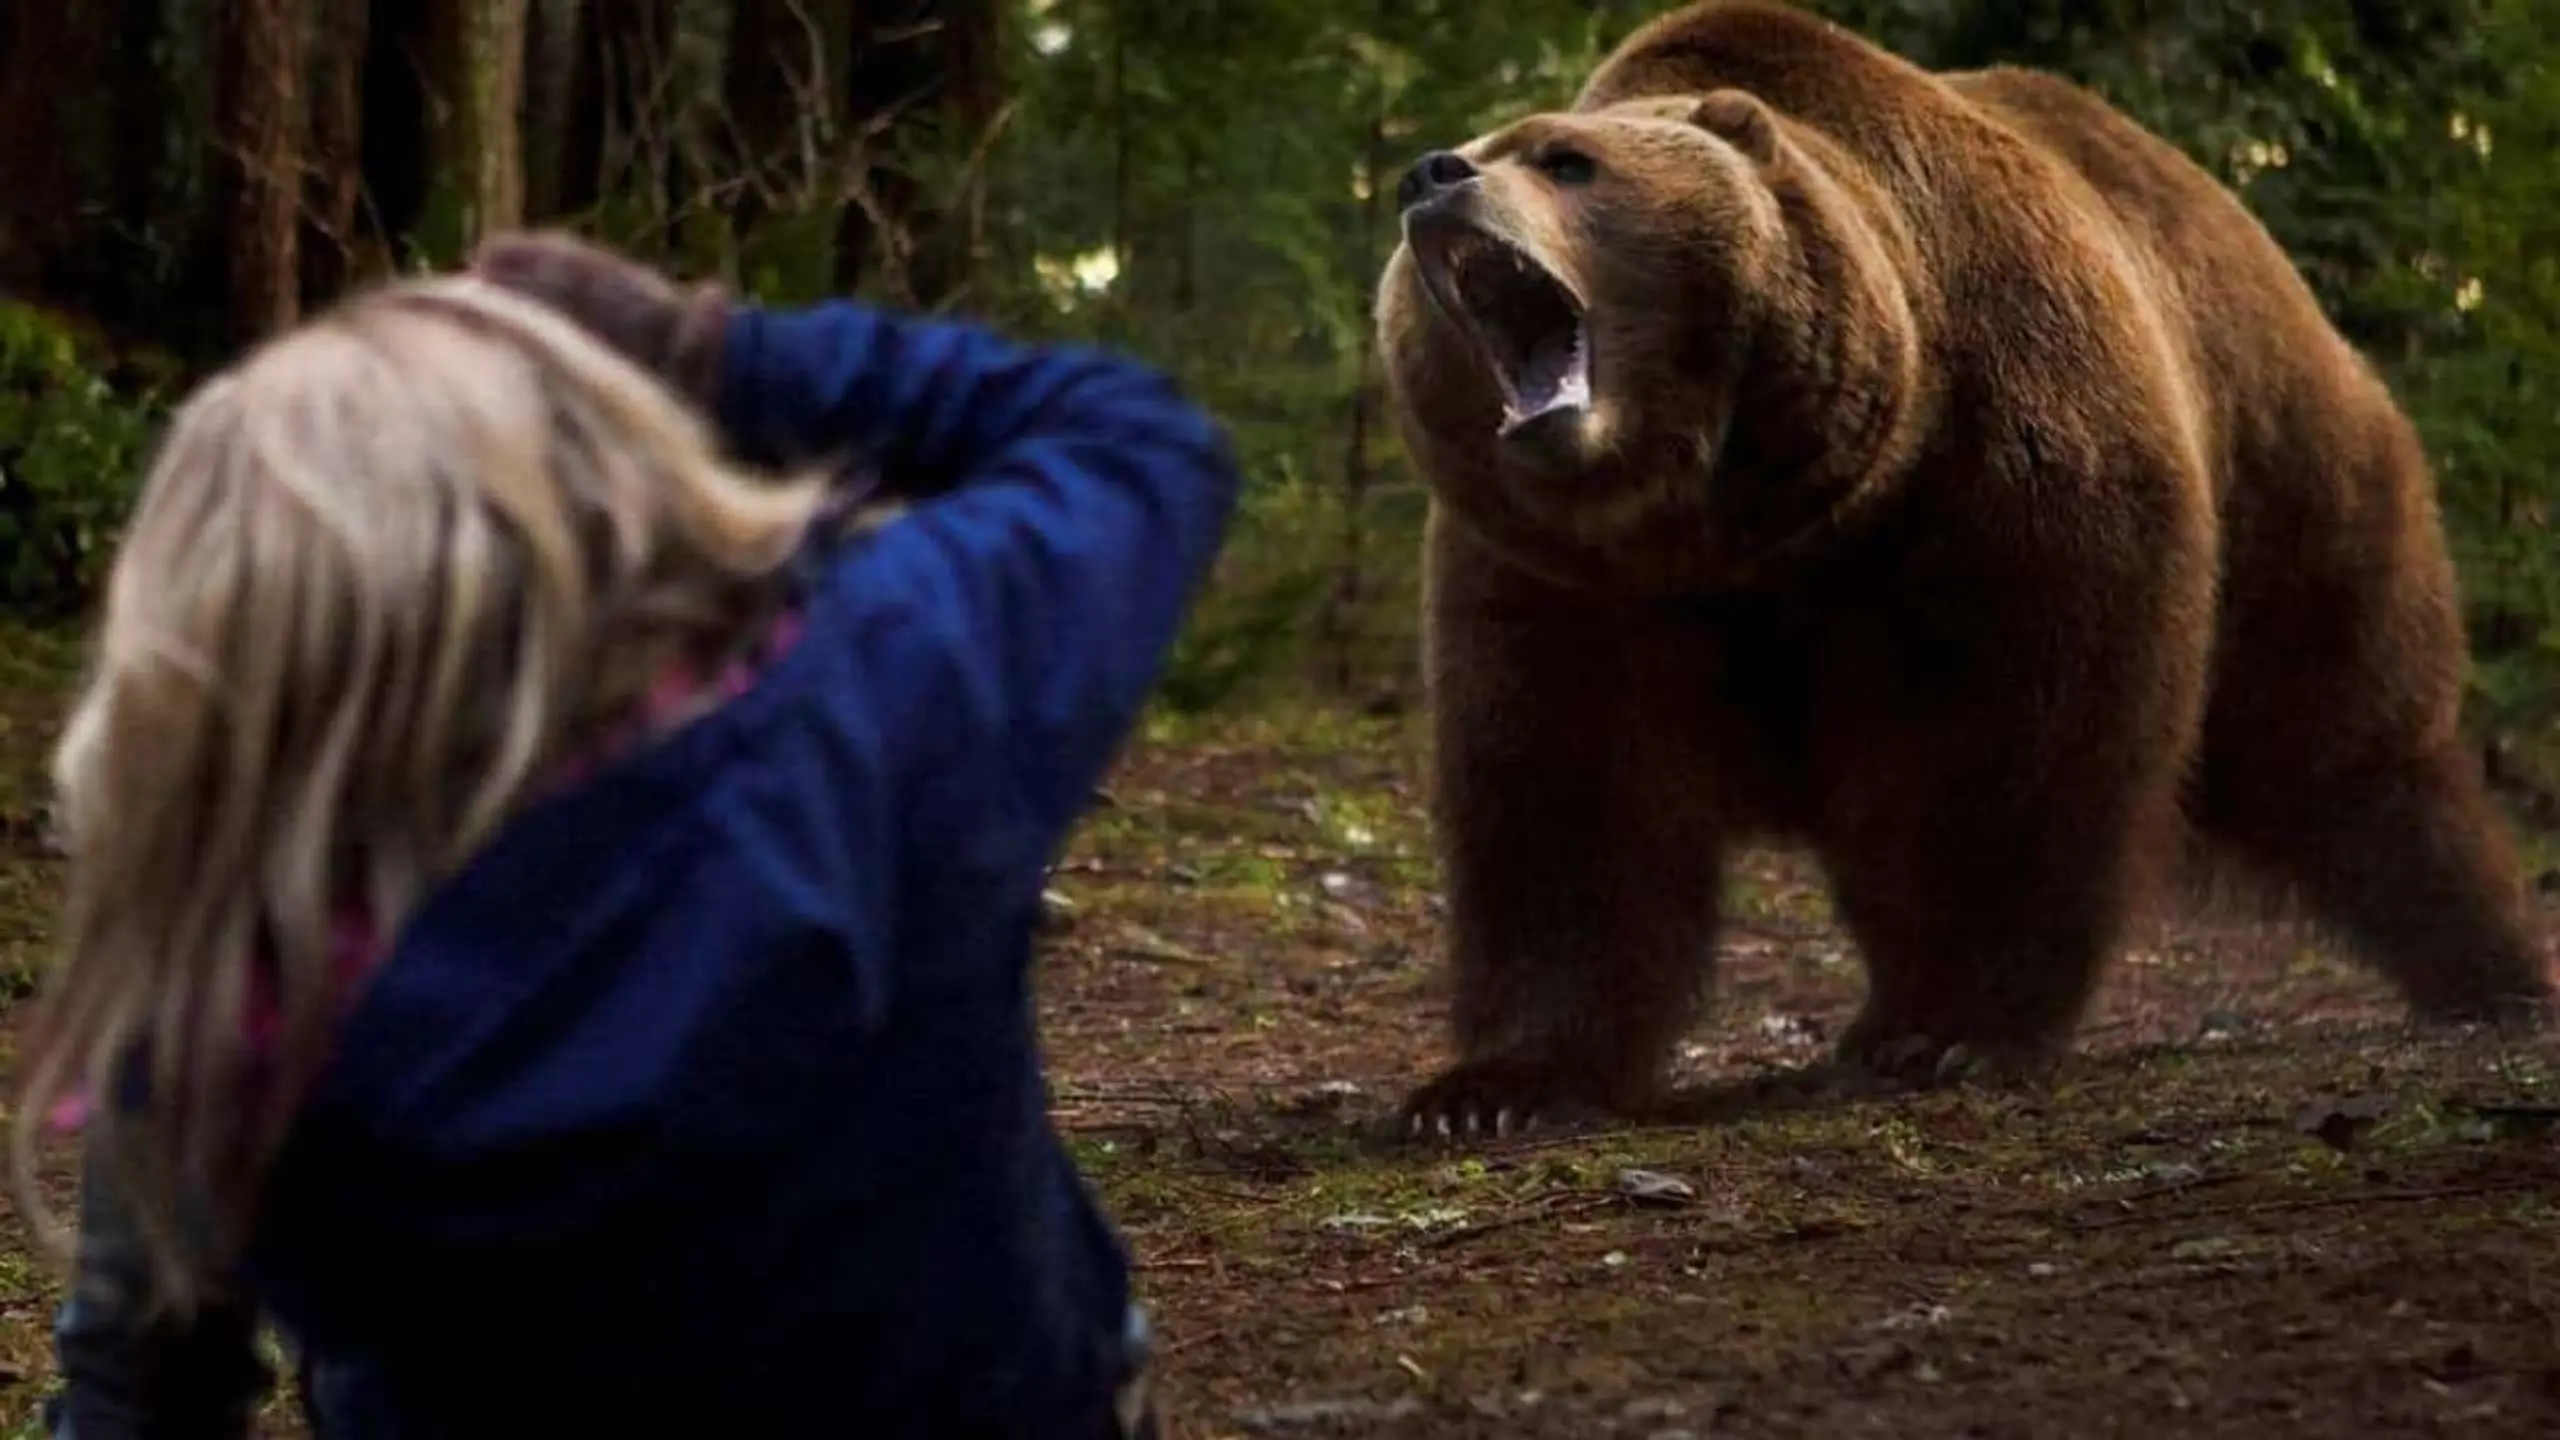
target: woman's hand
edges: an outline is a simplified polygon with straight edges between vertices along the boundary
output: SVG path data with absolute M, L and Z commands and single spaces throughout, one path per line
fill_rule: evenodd
M 707 415 L 715 410 L 719 393 L 722 342 L 731 305 L 725 291 L 715 283 L 680 286 L 653 269 L 564 232 L 533 232 L 500 236 L 482 246 L 468 267 L 472 275 L 558 310 L 635 363 L 656 374 Z

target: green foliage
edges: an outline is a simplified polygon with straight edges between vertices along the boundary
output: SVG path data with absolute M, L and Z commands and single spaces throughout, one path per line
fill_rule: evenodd
M 60 323 L 29 307 L 0 302 L 0 606 L 24 614 L 60 615 L 82 606 L 103 578 L 118 528 L 125 519 L 153 432 L 152 405 L 120 394 L 102 374 L 102 362 Z
M 1007 0 L 995 117 L 982 131 L 888 123 L 863 159 L 907 172 L 930 214 L 959 218 L 972 264 L 953 305 L 1022 333 L 1124 346 L 1168 368 L 1231 425 L 1249 477 L 1245 515 L 1219 579 L 1177 657 L 1167 696 L 1197 706 L 1314 678 L 1370 690 L 1411 679 L 1423 489 L 1393 437 L 1369 346 L 1374 281 L 1398 236 L 1388 192 L 1414 155 L 1568 99 L 1607 48 L 1674 0 L 1269 0 Z M 2025 64 L 2062 72 L 2108 96 L 2233 185 L 2297 261 L 2330 315 L 2376 360 L 2427 436 L 2475 630 L 2478 717 L 2503 731 L 2560 729 L 2560 552 L 2548 528 L 2559 499 L 2560 411 L 2547 389 L 2560 355 L 2560 253 L 2549 244 L 2560 176 L 2547 162 L 2560 133 L 2560 9 L 2533 0 L 1805 0 L 1926 66 Z M 835 179 L 826 163 L 771 196 L 761 220 L 733 235 L 718 82 L 730 8 L 721 0 L 685 0 L 675 63 L 650 122 L 683 156 L 622 144 L 592 208 L 566 220 L 667 263 L 787 304 L 826 295 L 838 274 Z M 138 457 L 137 411 L 70 378 L 39 322 L 14 313 L 2 338 L 0 605 L 62 605 L 85 582 Z M 184 0 L 159 43 L 174 115 L 138 243 L 162 259 L 133 283 L 182 329 L 204 194 L 207 9 Z M 438 190 L 400 238 L 409 253 L 449 261 L 461 231 L 450 197 Z
M 1373 282 L 1395 235 L 1375 195 L 1415 153 L 1569 98 L 1592 62 L 1663 3 L 1533 3 L 1497 9 L 1445 0 L 1308 0 L 1244 7 L 1204 0 L 1031 0 L 1011 81 L 1019 112 L 996 156 L 1003 200 L 988 228 L 1012 239 L 977 306 L 1025 328 L 1127 344 L 1174 369 L 1235 425 L 1255 498 L 1170 687 L 1188 700 L 1254 689 L 1240 667 L 1402 666 L 1410 655 L 1420 488 L 1377 412 L 1376 377 L 1363 369 Z M 2547 531 L 2560 412 L 2543 391 L 2560 343 L 2560 262 L 2547 243 L 2560 177 L 2547 163 L 2560 121 L 2554 18 L 2538 0 L 2253 0 L 1813 0 L 1817 7 L 1931 67 L 2031 64 L 2079 79 L 2126 108 L 2235 187 L 2299 264 L 2330 314 L 2380 365 L 2429 440 L 2477 634 L 2477 717 L 2497 728 L 2546 727 L 2560 717 L 2560 553 Z M 1361 581 L 1347 616 L 1336 579 L 1348 567 Z

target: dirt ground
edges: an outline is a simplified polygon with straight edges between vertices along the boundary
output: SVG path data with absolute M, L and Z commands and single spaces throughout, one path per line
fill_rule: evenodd
M 1381 1120 L 1442 1055 L 1433 897 L 1409 722 L 1320 718 L 1158 729 L 1133 751 L 1062 865 L 1042 981 L 1057 1115 L 1127 1233 L 1166 1343 L 1162 1388 L 1176 1436 L 1326 1436 L 2516 1436 L 2560 1434 L 2560 1056 L 2396 1029 L 2396 1007 L 2378 982 L 2275 929 L 2193 923 L 2146 942 L 2113 969 L 2076 1061 L 2046 1089 L 1854 1097 L 1781 1084 L 1852 1013 L 1861 982 L 1810 872 L 1788 856 L 1758 856 L 1735 881 L 1712 1013 L 1682 1051 L 1701 1123 L 1418 1149 L 1381 1138 Z M 0 698 L 0 962 L 22 967 L 42 953 L 49 876 L 23 824 L 45 707 L 24 692 Z M 55 1291 L 13 1214 L 0 1237 L 0 1434 L 21 1434 L 50 1377 L 44 1328 Z

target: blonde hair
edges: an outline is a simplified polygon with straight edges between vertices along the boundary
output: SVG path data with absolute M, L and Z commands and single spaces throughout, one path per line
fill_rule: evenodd
M 192 394 L 171 422 L 117 559 L 88 681 L 54 759 L 69 846 L 64 962 L 23 1053 L 13 1158 L 22 1211 L 59 1246 L 33 1179 L 40 1130 L 54 1106 L 80 1086 L 112 1129 L 124 1192 L 153 1255 L 157 1299 L 182 1313 L 207 1299 L 249 1233 L 258 1183 L 325 1058 L 346 988 L 332 959 L 333 912 L 358 903 L 386 944 L 431 886 L 461 866 L 544 783 L 549 767 L 638 709 L 655 674 L 671 660 L 715 664 L 751 638 L 780 595 L 778 575 L 822 505 L 817 481 L 750 476 L 724 465 L 704 424 L 667 387 L 553 312 L 477 280 L 452 276 L 375 288 L 263 346 Z M 279 1030 L 269 1055 L 253 1056 L 246 1030 L 255 967 L 269 965 Z M 136 1062 L 147 1062 L 148 1102 L 130 1123 L 117 1112 Z

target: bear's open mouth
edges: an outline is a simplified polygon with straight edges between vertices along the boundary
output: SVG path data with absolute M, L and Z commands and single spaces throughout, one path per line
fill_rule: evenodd
M 1469 333 L 1486 360 L 1503 395 L 1503 434 L 1549 414 L 1587 409 L 1591 403 L 1590 346 L 1583 308 L 1567 288 L 1524 250 L 1471 225 L 1452 224 L 1416 236 L 1416 255 L 1434 300 Z

